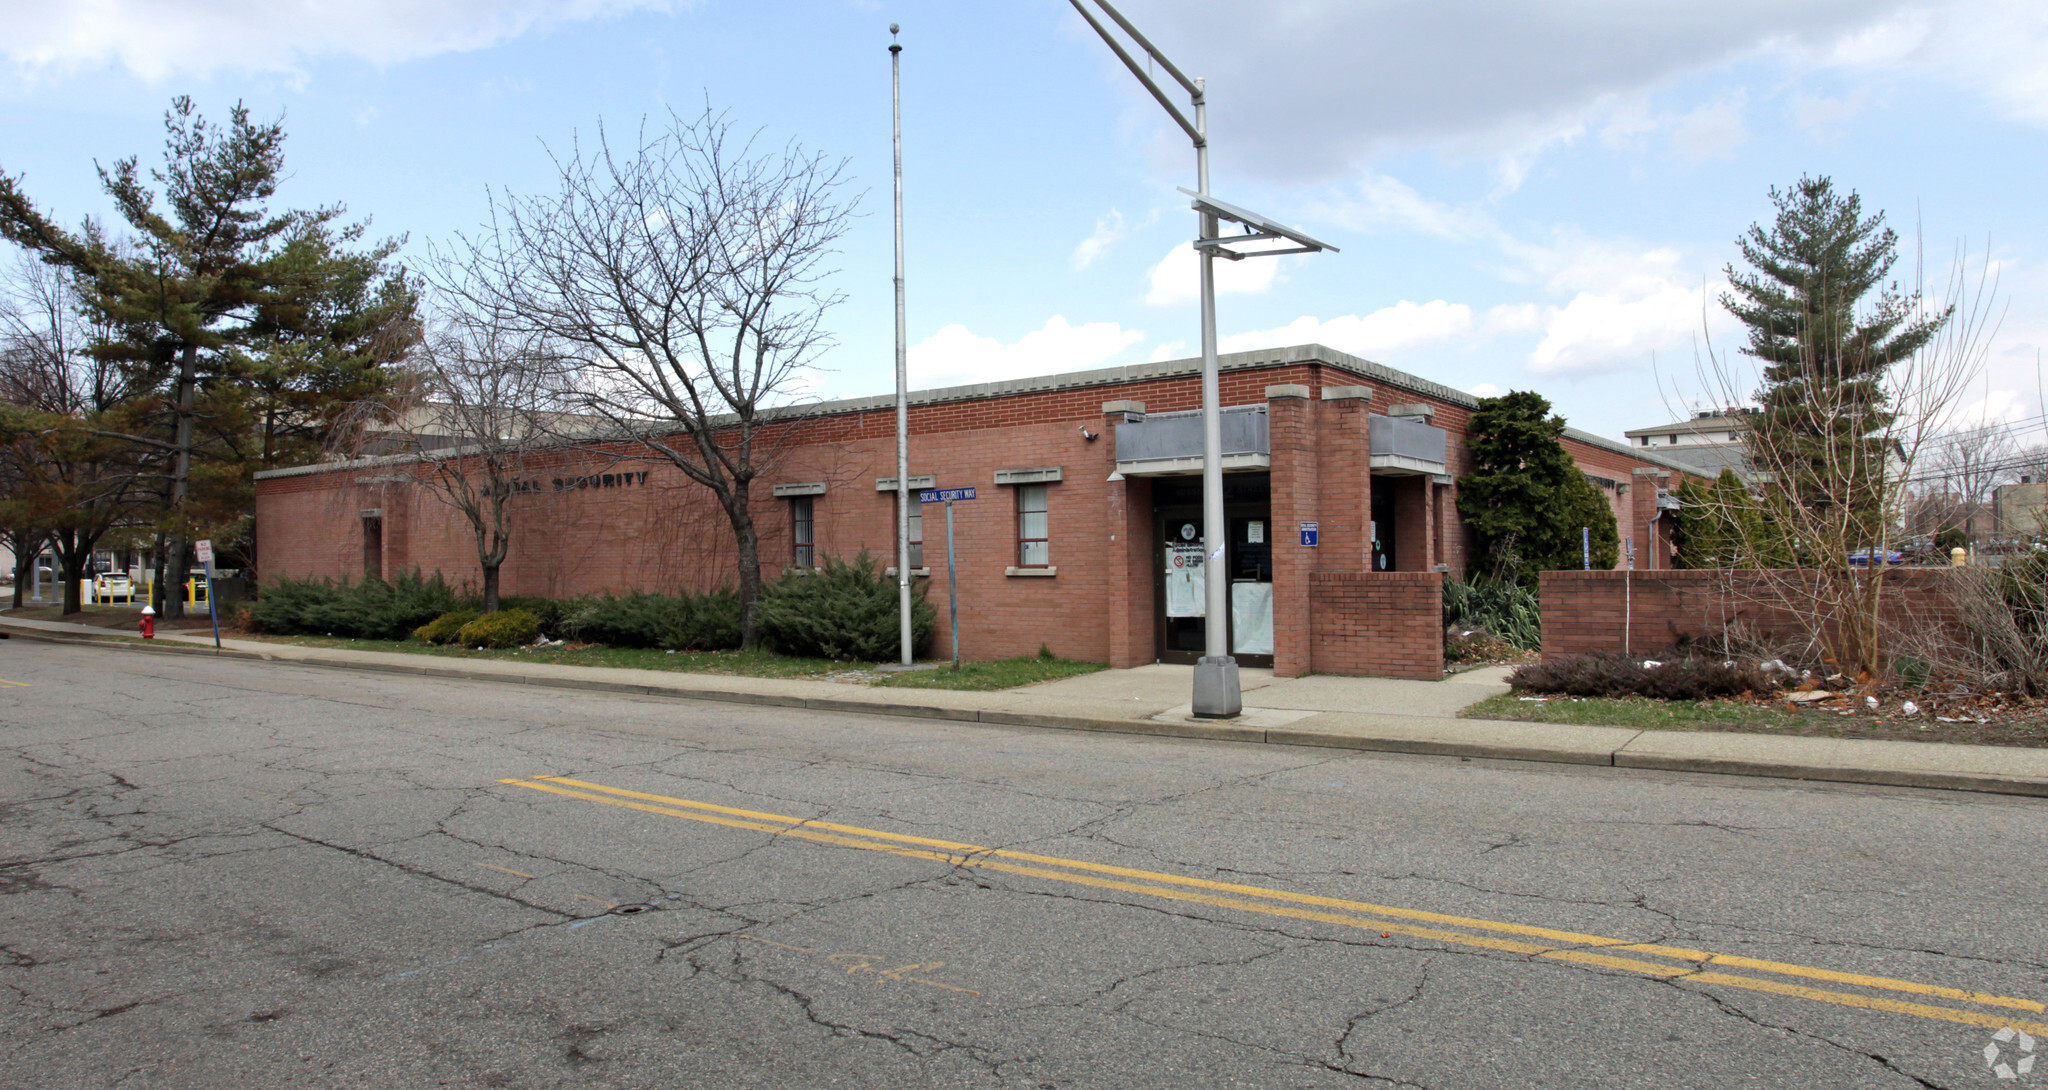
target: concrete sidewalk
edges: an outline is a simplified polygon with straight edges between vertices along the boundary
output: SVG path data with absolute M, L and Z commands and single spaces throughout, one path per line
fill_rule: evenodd
M 162 636 L 157 647 L 106 639 L 109 630 L 93 626 L 10 618 L 0 611 L 0 630 L 31 638 L 96 642 L 108 648 L 163 654 L 224 654 L 298 664 L 565 688 L 1030 727 L 1088 730 L 1205 739 L 1980 791 L 2048 797 L 2048 749 L 1819 738 L 1744 733 L 1659 731 L 1456 718 L 1462 708 L 1505 689 L 1503 668 L 1479 669 L 1438 682 L 1323 676 L 1283 679 L 1264 669 L 1243 671 L 1245 713 L 1233 721 L 1201 720 L 1189 715 L 1190 667 L 1159 665 L 1100 672 L 1014 690 L 983 692 L 882 688 L 820 680 L 764 678 L 436 657 L 229 639 L 215 652 L 209 634 Z

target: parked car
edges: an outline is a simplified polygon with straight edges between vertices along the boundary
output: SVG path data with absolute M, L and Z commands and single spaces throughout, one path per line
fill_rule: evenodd
M 105 572 L 93 577 L 93 600 L 102 603 L 117 599 L 133 600 L 133 586 L 127 573 Z
M 1849 554 L 1849 564 L 1860 566 L 1869 566 L 1878 555 L 1877 549 L 1866 548 Z M 1890 565 L 1902 564 L 1906 559 L 1906 554 L 1900 551 L 1888 550 L 1883 553 L 1883 563 Z

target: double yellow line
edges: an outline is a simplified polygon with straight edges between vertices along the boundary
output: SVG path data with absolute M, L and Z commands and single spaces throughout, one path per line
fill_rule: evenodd
M 1163 899 L 1335 925 L 1662 978 L 1729 987 L 1994 1029 L 2009 1027 L 2048 1037 L 2048 1025 L 1971 1007 L 2048 1014 L 2042 1002 L 1942 986 L 1511 923 L 1451 915 L 1130 868 L 810 820 L 628 790 L 562 777 L 499 780 L 504 784 L 678 818 L 958 866 L 1000 872 Z M 1855 993 L 1796 982 L 1815 981 L 1864 989 Z M 1896 997 L 1902 994 L 1971 1005 L 1952 1006 Z

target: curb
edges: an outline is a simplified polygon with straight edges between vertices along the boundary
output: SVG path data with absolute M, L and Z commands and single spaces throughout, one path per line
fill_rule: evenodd
M 1226 742 L 1286 745 L 1433 756 L 1627 768 L 1631 769 L 2048 797 L 2048 779 L 1991 774 L 1825 766 L 1716 757 L 1671 757 L 1629 753 L 1626 743 L 1609 752 L 1544 748 L 1538 746 L 1360 736 L 1310 730 L 1083 717 L 707 689 L 685 689 L 605 680 L 493 674 L 449 666 L 404 663 L 323 661 L 282 657 L 266 653 L 175 643 L 152 647 L 102 638 L 8 627 L 12 637 L 163 655 L 202 655 L 335 669 L 595 692 L 868 715 L 919 718 L 997 726 L 1086 731 Z

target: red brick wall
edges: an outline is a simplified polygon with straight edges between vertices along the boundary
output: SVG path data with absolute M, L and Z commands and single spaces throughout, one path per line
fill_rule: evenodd
M 1153 413 L 1197 408 L 1199 377 L 1179 376 L 913 406 L 912 474 L 936 473 L 940 487 L 975 486 L 981 498 L 957 506 L 962 653 L 973 660 L 1032 653 L 1043 643 L 1060 655 L 1128 666 L 1153 661 L 1155 652 L 1151 485 L 1143 480 L 1113 481 L 1116 420 L 1100 412 L 1106 400 L 1139 400 Z M 1221 375 L 1224 405 L 1262 404 L 1267 385 L 1302 384 L 1312 396 L 1272 402 L 1276 668 L 1288 674 L 1325 669 L 1315 649 L 1338 641 L 1321 633 L 1309 573 L 1364 574 L 1370 562 L 1369 412 L 1397 403 L 1435 404 L 1435 424 L 1449 431 L 1448 472 L 1470 470 L 1463 442 L 1467 409 L 1380 385 L 1369 400 L 1322 401 L 1324 385 L 1359 385 L 1361 376 L 1312 362 L 1236 368 Z M 505 594 L 563 597 L 600 591 L 706 589 L 735 582 L 737 557 L 725 516 L 704 490 L 666 462 L 563 454 L 537 462 L 530 476 L 542 481 L 630 471 L 633 484 L 525 492 L 515 501 L 514 538 L 501 576 Z M 361 508 L 384 510 L 383 569 L 387 577 L 416 568 L 473 585 L 480 580 L 471 533 L 461 515 L 409 480 L 406 467 L 364 465 L 257 482 L 261 577 L 361 574 Z M 786 421 L 764 429 L 759 442 L 783 450 L 780 463 L 756 482 L 752 499 L 765 578 L 775 578 L 791 558 L 789 502 L 772 496 L 774 484 L 825 481 L 826 492 L 814 498 L 817 553 L 850 556 L 865 547 L 885 566 L 894 562 L 893 494 L 875 492 L 874 479 L 894 474 L 893 410 L 887 407 Z M 1008 576 L 1015 554 L 1014 489 L 993 484 L 996 469 L 1062 466 L 1064 479 L 1049 488 L 1052 578 Z M 1402 512 L 1404 565 L 1433 551 L 1455 574 L 1464 571 L 1466 538 L 1452 485 L 1436 491 L 1437 519 L 1427 517 L 1427 495 L 1419 490 Z M 935 651 L 948 647 L 943 508 L 926 508 L 924 555 L 940 623 Z M 1320 522 L 1320 546 L 1300 548 L 1295 523 Z M 1621 475 L 1639 462 L 1600 450 Z M 1432 619 L 1427 645 L 1440 657 L 1440 633 Z M 1333 651 L 1339 664 L 1371 651 Z
M 1310 577 L 1313 619 L 1313 666 L 1318 673 L 1352 676 L 1378 676 L 1436 681 L 1443 676 L 1442 574 L 1433 572 L 1315 572 Z
M 1550 571 L 1541 574 L 1542 652 L 1545 659 L 1592 652 L 1623 652 L 1650 655 L 1667 652 L 1685 641 L 1718 640 L 1731 624 L 1740 622 L 1759 635 L 1785 637 L 1811 630 L 1787 604 L 1801 608 L 1811 601 L 1789 583 L 1790 573 L 1704 569 L 1621 572 Z M 1950 569 L 1906 569 L 1885 573 L 1883 622 L 1891 633 L 1927 632 L 1960 623 L 1949 596 Z

